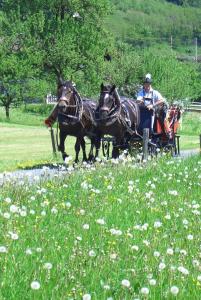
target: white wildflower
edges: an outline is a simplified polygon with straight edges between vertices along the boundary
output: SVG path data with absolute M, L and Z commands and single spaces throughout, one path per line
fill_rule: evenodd
M 48 262 L 44 264 L 44 269 L 50 270 L 51 268 L 52 270 L 53 265 L 52 267 L 52 263 Z
M 31 284 L 31 288 L 35 290 L 41 289 L 40 288 L 40 283 L 37 281 L 33 281 Z
M 130 286 L 130 281 L 126 279 L 123 279 L 121 283 L 123 287 L 129 288 Z
M 162 225 L 163 224 L 159 221 L 155 221 L 157 222 L 154 222 L 154 228 L 160 228 Z
M 159 265 L 159 271 L 163 271 L 161 270 L 165 269 L 166 266 L 165 263 L 161 262 Z
M 149 294 L 149 289 L 147 287 L 143 287 L 143 289 L 142 287 L 140 291 L 142 293 L 140 294 L 147 295 Z
M 88 225 L 90 224 L 84 224 L 83 227 L 84 230 L 88 230 L 90 226 Z
M 105 223 L 104 219 L 98 219 L 97 218 L 96 223 L 100 225 L 105 225 Z
M 91 295 L 89 294 L 84 294 L 82 298 L 82 300 L 91 300 Z
M 177 295 L 179 292 L 179 288 L 176 286 L 172 286 L 170 290 L 173 295 L 176 296 L 177 296 Z
M 174 254 L 174 250 L 172 248 L 168 248 L 166 252 L 168 255 L 173 255 Z
M 0 253 L 7 253 L 7 248 L 4 246 L 0 246 Z
M 90 250 L 89 253 L 90 258 L 91 257 L 95 257 L 96 255 L 96 254 L 94 250 Z
M 156 284 L 156 280 L 154 279 L 150 279 L 149 282 L 150 285 L 155 286 Z
M 193 240 L 193 238 L 194 238 L 192 234 L 189 234 L 187 237 L 188 240 Z
M 178 271 L 182 273 L 184 275 L 188 275 L 189 273 L 189 272 L 185 267 L 181 266 L 179 268 L 178 266 Z

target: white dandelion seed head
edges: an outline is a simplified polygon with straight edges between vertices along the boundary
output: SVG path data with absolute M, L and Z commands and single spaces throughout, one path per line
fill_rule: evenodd
M 161 271 L 165 269 L 166 267 L 165 263 L 163 262 L 162 261 L 159 265 L 159 271 Z
M 117 259 L 117 254 L 115 253 L 111 253 L 110 255 L 110 259 L 114 260 Z
M 44 265 L 44 269 L 50 270 L 50 268 L 51 270 L 53 266 L 52 263 L 48 262 L 47 261 Z
M 192 234 L 189 234 L 187 237 L 188 240 L 193 240 L 193 238 L 194 238 Z
M 16 240 L 20 239 L 19 238 L 18 234 L 16 233 L 11 233 L 11 239 Z
M 159 221 L 155 221 L 157 222 L 154 222 L 154 228 L 160 228 L 162 225 L 163 224 Z
M 130 286 L 130 281 L 126 279 L 123 279 L 121 283 L 123 287 L 129 288 Z
M 19 209 L 16 205 L 11 205 L 10 208 L 10 212 L 13 213 L 17 213 Z
M 189 273 L 189 272 L 185 267 L 181 266 L 179 268 L 178 266 L 178 271 L 182 273 L 184 275 L 188 275 Z
M 174 254 L 174 250 L 172 248 L 168 248 L 166 252 L 168 255 L 173 255 Z
M 158 251 L 154 251 L 153 255 L 155 256 L 153 257 L 160 257 L 160 252 Z
M 31 284 L 31 288 L 34 290 L 36 290 L 40 289 L 40 283 L 37 281 L 33 281 Z
M 135 251 L 138 251 L 139 249 L 140 248 L 136 245 L 132 245 L 134 246 L 131 246 L 131 249 Z
M 96 254 L 94 250 L 90 250 L 89 253 L 88 253 L 90 257 L 95 257 L 96 255 Z
M 91 295 L 89 294 L 84 294 L 82 298 L 84 300 L 91 300 Z
M 201 275 L 198 275 L 197 278 L 198 281 L 201 282 Z
M 84 224 L 83 227 L 84 230 L 88 230 L 90 228 L 89 224 Z
M 52 215 L 53 214 L 57 214 L 58 212 L 58 211 L 54 206 L 51 210 Z
M 69 208 L 71 207 L 71 203 L 70 202 L 66 202 L 65 205 L 68 209 Z
M 141 287 L 140 293 L 143 295 L 148 295 L 149 293 L 149 289 L 147 287 L 143 287 L 142 289 Z
M 151 279 L 150 278 L 149 283 L 151 286 L 155 286 L 156 284 L 156 280 L 155 279 Z
M 175 296 L 177 296 L 177 295 L 179 292 L 179 288 L 176 286 L 172 286 L 170 289 L 171 293 Z
M 10 213 L 6 212 L 3 214 L 3 216 L 5 219 L 9 219 L 10 217 Z
M 32 251 L 29 247 L 28 250 L 27 248 L 25 252 L 26 254 L 27 255 L 31 255 L 32 253 Z
M 0 246 L 0 253 L 7 253 L 7 248 L 4 246 Z
M 12 202 L 11 198 L 7 197 L 7 199 L 6 197 L 4 201 L 9 204 L 10 203 Z

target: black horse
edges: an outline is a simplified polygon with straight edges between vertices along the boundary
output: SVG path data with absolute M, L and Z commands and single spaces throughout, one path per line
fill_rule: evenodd
M 94 159 L 93 150 L 94 146 L 96 149 L 95 157 L 97 157 L 99 148 L 98 143 L 96 132 L 96 124 L 94 119 L 94 115 L 96 108 L 96 102 L 91 100 L 84 100 L 81 98 L 74 85 L 71 81 L 66 81 L 60 80 L 57 93 L 58 95 L 58 103 L 55 108 L 52 112 L 50 116 L 45 120 L 46 124 L 50 123 L 52 124 L 58 118 L 60 142 L 59 149 L 62 153 L 63 161 L 68 156 L 65 151 L 65 140 L 68 135 L 76 137 L 75 150 L 76 153 L 75 162 L 78 162 L 78 158 L 80 149 L 80 145 L 82 148 L 84 161 Z M 85 141 L 84 137 L 87 136 L 91 141 L 91 146 L 89 154 L 87 158 Z
M 128 146 L 127 142 L 132 135 L 136 133 L 137 128 L 139 124 L 139 109 L 137 104 L 131 99 L 120 99 L 115 85 L 105 85 L 101 84 L 101 89 L 100 93 L 99 104 L 96 111 L 96 115 L 97 127 L 99 131 L 101 136 L 109 135 L 115 138 L 113 146 L 112 157 L 116 159 L 119 155 L 119 150 Z

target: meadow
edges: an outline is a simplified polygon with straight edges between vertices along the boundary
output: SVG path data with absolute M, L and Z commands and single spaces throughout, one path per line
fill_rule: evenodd
M 0 256 L 1 280 L 0 299 L 4 300 L 33 299 L 101 300 L 174 299 L 196 300 L 200 299 L 201 286 L 201 272 L 200 199 L 201 161 L 199 155 L 186 159 L 170 159 L 165 156 L 158 161 L 153 160 L 142 164 L 136 159 L 122 157 L 118 160 L 98 162 L 94 165 L 84 165 L 78 170 L 74 170 L 72 166 L 62 180 L 56 177 L 50 181 L 43 182 L 33 178 L 33 182 L 20 181 L 7 183 L 2 187 L 0 197 Z
M 0 172 L 13 170 L 23 168 L 27 168 L 38 165 L 58 162 L 62 162 L 60 153 L 57 153 L 57 157 L 53 156 L 50 134 L 49 130 L 44 125 L 44 120 L 48 114 L 39 114 L 27 112 L 25 113 L 23 109 L 15 109 L 11 110 L 11 116 L 10 121 L 6 120 L 4 111 L 0 108 Z M 199 136 L 201 132 L 201 114 L 197 113 L 184 113 L 182 122 L 182 126 L 179 132 L 181 136 L 180 141 L 181 145 L 181 149 L 199 149 Z M 75 139 L 72 137 L 67 137 L 66 144 L 66 152 L 74 158 L 74 149 Z M 80 154 L 80 160 L 82 160 L 82 154 Z M 54 126 L 54 131 L 56 135 L 56 129 Z M 90 143 L 87 139 L 86 143 Z

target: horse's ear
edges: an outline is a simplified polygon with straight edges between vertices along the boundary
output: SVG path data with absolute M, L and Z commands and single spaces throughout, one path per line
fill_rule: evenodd
M 105 89 L 104 88 L 104 84 L 102 82 L 100 88 L 101 86 L 101 90 Z

